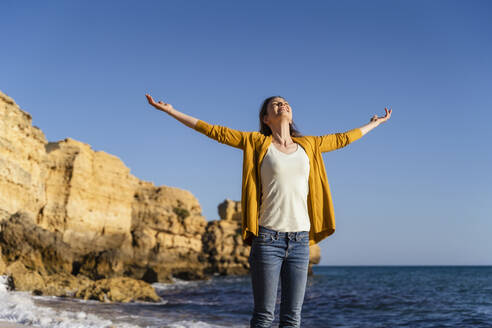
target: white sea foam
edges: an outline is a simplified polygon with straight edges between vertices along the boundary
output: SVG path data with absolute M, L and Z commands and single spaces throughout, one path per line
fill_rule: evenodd
M 7 276 L 0 276 L 0 320 L 46 328 L 107 328 L 113 326 L 120 328 L 134 328 L 139 326 L 122 323 L 117 323 L 101 318 L 96 315 L 81 311 L 77 312 L 59 311 L 50 308 L 38 306 L 33 302 L 33 297 L 29 292 L 11 291 L 7 291 Z
M 158 282 L 151 284 L 154 288 L 161 290 L 172 290 L 191 287 L 190 288 L 199 286 L 204 284 L 208 282 L 207 281 L 199 280 L 193 281 L 189 281 L 183 280 L 176 278 L 173 277 L 173 282 L 169 283 L 160 283 Z
M 212 285 L 217 283 L 218 280 L 221 283 L 234 284 L 238 283 L 249 282 L 248 278 L 241 276 L 221 276 L 206 280 L 201 280 L 189 281 L 183 280 L 173 277 L 173 282 L 169 283 L 160 283 L 156 282 L 151 285 L 158 290 L 176 290 L 178 289 L 200 287 L 206 285 Z

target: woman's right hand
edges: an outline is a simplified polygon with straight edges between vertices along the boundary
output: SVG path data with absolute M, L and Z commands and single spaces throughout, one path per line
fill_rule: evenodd
M 152 97 L 148 94 L 144 95 L 147 97 L 149 104 L 156 108 L 156 109 L 169 113 L 174 109 L 171 104 L 165 103 L 161 101 L 157 102 L 154 101 Z

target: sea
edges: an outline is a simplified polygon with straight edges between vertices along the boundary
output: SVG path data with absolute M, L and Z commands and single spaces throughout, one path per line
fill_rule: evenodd
M 303 306 L 301 327 L 359 327 L 364 328 L 381 327 L 419 327 L 423 328 L 440 327 L 475 328 L 492 327 L 492 266 L 313 266 L 314 275 L 309 277 Z M 6 287 L 6 276 L 0 276 L 0 320 L 40 327 L 75 328 L 106 328 L 161 327 L 178 328 L 249 327 L 253 306 L 250 275 L 242 276 L 217 276 L 205 281 L 185 281 L 177 280 L 172 284 L 152 284 L 163 301 L 159 303 L 142 302 L 122 304 L 101 303 L 97 301 L 32 295 L 28 292 L 8 291 Z M 276 306 L 276 317 L 272 327 L 278 327 L 278 317 L 280 301 L 281 285 L 279 285 L 279 297 Z

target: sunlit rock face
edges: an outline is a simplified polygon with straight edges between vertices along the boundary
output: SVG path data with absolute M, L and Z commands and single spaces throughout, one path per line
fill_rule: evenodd
M 4 94 L 0 90 L 0 221 L 19 210 L 27 211 L 33 214 L 37 214 L 46 201 L 45 182 L 46 171 L 43 162 L 45 158 L 45 146 L 47 142 L 44 134 L 39 128 L 32 126 L 32 118 L 30 114 L 20 109 L 13 99 Z
M 58 243 L 49 247 L 59 248 L 62 241 L 71 252 L 63 252 L 72 265 L 73 272 L 86 274 L 95 279 L 125 275 L 151 281 L 170 281 L 172 274 L 190 279 L 203 277 L 203 268 L 208 265 L 208 258 L 202 252 L 202 236 L 205 230 L 206 220 L 201 214 L 201 208 L 195 197 L 188 191 L 165 186 L 158 187 L 136 178 L 119 158 L 106 152 L 93 150 L 90 145 L 70 138 L 49 143 L 40 129 L 32 125 L 32 117 L 20 108 L 11 98 L 0 92 L 0 217 L 0 221 L 7 221 L 17 212 L 22 220 L 17 219 L 7 225 L 11 234 L 18 231 L 17 227 L 33 225 L 39 236 L 49 236 Z M 26 254 L 27 244 L 18 239 L 15 246 L 10 238 L 10 247 L 2 249 L 10 254 L 7 259 L 4 255 L 0 263 L 0 268 L 4 268 L 10 258 Z M 44 260 L 38 257 L 39 265 Z
M 131 246 L 131 237 L 130 233 L 133 197 L 138 180 L 130 171 L 119 158 L 101 151 L 95 151 L 87 144 L 68 138 L 61 141 L 47 143 L 44 163 L 46 168 L 45 183 L 46 200 L 37 217 L 37 224 L 51 231 L 63 231 L 63 240 L 71 245 L 75 252 L 82 253 L 89 251 L 98 251 L 110 248 L 125 246 Z
M 150 282 L 157 281 L 169 281 L 173 275 L 182 279 L 204 279 L 204 270 L 208 263 L 208 256 L 203 253 L 202 239 L 207 222 L 201 214 L 201 208 L 196 198 L 188 191 L 166 186 L 156 187 L 149 183 L 141 182 L 135 191 L 132 209 L 132 222 L 131 229 L 133 244 L 133 261 L 131 269 L 135 277 L 141 276 L 145 280 Z

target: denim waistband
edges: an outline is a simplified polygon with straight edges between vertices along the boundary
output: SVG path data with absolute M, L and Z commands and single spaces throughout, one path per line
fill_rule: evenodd
M 307 236 L 309 235 L 309 231 L 286 232 L 282 232 L 271 229 L 260 225 L 259 228 L 259 232 L 268 233 L 275 235 L 279 238 L 284 238 L 290 236 L 290 237 Z

